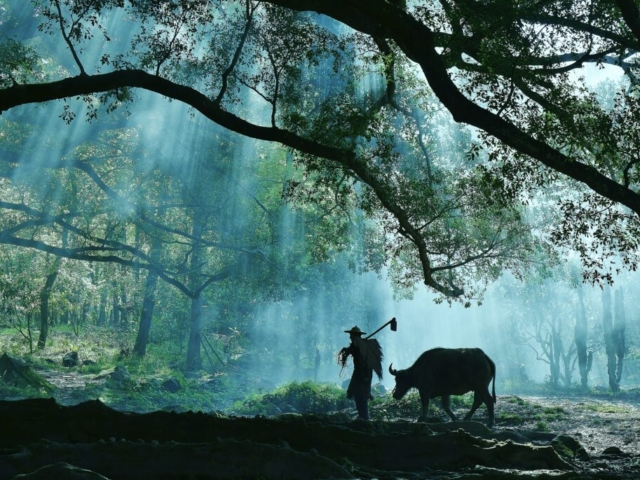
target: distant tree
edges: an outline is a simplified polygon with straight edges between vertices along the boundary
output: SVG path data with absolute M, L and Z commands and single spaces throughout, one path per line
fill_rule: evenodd
M 612 312 L 611 289 L 607 283 L 602 290 L 602 321 L 604 337 L 604 342 L 607 359 L 607 371 L 610 388 L 612 392 L 618 392 L 620 387 L 617 378 L 617 359 L 616 355 L 617 351 L 617 339 L 614 331 L 614 327 L 612 317 Z
M 622 378 L 623 366 L 623 362 L 626 351 L 626 318 L 623 292 L 622 288 L 616 288 L 614 296 L 614 312 L 615 317 L 612 334 L 617 360 L 616 373 L 615 378 L 618 385 L 620 384 Z
M 45 283 L 40 293 L 40 331 L 37 345 L 39 349 L 45 349 L 48 333 L 50 320 L 49 301 L 53 287 L 59 273 L 60 263 L 61 258 L 56 256 L 52 263 L 50 270 L 46 276 Z
M 588 387 L 588 375 L 592 367 L 593 359 L 593 352 L 588 350 L 588 325 L 585 306 L 584 291 L 582 285 L 577 285 L 578 305 L 576 315 L 575 334 L 574 334 L 577 353 L 578 368 L 580 373 L 581 383 L 582 388 L 585 389 Z
M 133 350 L 134 354 L 140 357 L 145 356 L 150 334 L 151 327 L 156 301 L 155 297 L 158 280 L 158 275 L 152 270 L 148 270 L 145 283 L 143 301 L 138 329 Z M 157 238 L 152 240 L 152 244 L 150 248 L 150 257 L 155 261 L 160 254 L 161 244 Z

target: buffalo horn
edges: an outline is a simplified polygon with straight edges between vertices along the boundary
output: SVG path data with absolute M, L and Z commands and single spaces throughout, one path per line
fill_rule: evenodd
M 398 371 L 392 368 L 392 364 L 390 364 L 389 367 L 389 373 L 394 376 L 395 376 L 397 372 Z

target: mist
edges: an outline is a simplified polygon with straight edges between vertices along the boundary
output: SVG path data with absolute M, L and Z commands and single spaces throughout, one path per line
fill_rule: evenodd
M 323 203 L 304 202 L 307 191 L 290 196 L 285 186 L 312 178 L 289 150 L 227 131 L 188 107 L 148 92 L 136 92 L 134 103 L 122 102 L 112 113 L 97 97 L 86 103 L 76 99 L 35 107 L 24 107 L 2 114 L 3 128 L 8 131 L 10 121 L 32 130 L 12 146 L 14 170 L 7 181 L 18 186 L 14 198 L 33 188 L 41 197 L 43 212 L 52 215 L 69 209 L 68 178 L 53 178 L 51 174 L 73 159 L 93 164 L 117 195 L 110 196 L 86 187 L 72 202 L 99 204 L 108 227 L 91 225 L 92 234 L 103 228 L 105 244 L 118 223 L 120 239 L 130 239 L 136 227 L 141 252 L 150 255 L 153 240 L 176 246 L 166 264 L 172 280 L 183 282 L 190 294 L 225 269 L 235 280 L 207 288 L 201 331 L 215 339 L 230 338 L 235 327 L 243 337 L 228 358 L 242 362 L 246 375 L 264 389 L 303 379 L 343 384 L 350 376 L 337 365 L 336 354 L 348 341 L 347 330 L 356 325 L 369 334 L 395 316 L 399 328 L 394 333 L 387 328 L 376 334 L 384 353 L 383 372 L 392 362 L 395 368 L 408 368 L 425 349 L 481 347 L 496 363 L 498 390 L 513 391 L 549 381 L 550 366 L 543 350 L 553 330 L 567 352 L 571 347 L 577 307 L 576 281 L 563 279 L 515 279 L 507 267 L 497 280 L 476 281 L 459 274 L 480 295 L 467 305 L 432 292 L 419 281 L 400 289 L 387 261 L 369 266 L 358 251 L 365 241 L 358 228 L 383 229 L 384 212 L 362 221 L 365 184 L 353 179 L 353 199 L 346 214 L 325 212 Z M 451 117 L 415 107 L 414 115 L 430 118 L 424 138 L 432 143 L 426 159 L 415 154 L 419 149 L 400 135 L 391 150 L 401 158 L 408 177 L 424 179 L 422 170 L 440 165 L 442 177 L 453 177 L 476 133 L 451 126 Z M 331 59 L 324 58 L 299 76 L 328 99 L 332 90 L 354 82 L 356 105 L 384 93 L 384 79 L 379 72 L 341 77 L 330 72 Z M 611 287 L 625 292 L 627 354 L 621 386 L 634 389 L 638 381 L 635 360 L 637 329 L 637 275 L 619 274 Z M 589 347 L 594 356 L 591 384 L 606 385 L 607 374 L 602 335 L 602 285 L 585 285 Z M 117 11 L 102 18 L 106 29 L 117 33 L 115 45 L 93 43 L 82 51 L 83 58 L 93 59 L 117 52 L 117 46 L 127 44 L 141 29 Z M 239 88 L 229 110 L 247 110 L 250 119 L 264 126 L 271 122 L 266 81 L 253 88 Z M 176 301 L 158 297 L 156 315 L 161 322 L 177 322 L 182 355 L 189 328 L 188 297 Z M 152 231 L 155 226 L 137 224 L 133 212 L 146 202 L 156 221 L 174 221 L 182 236 Z M 138 314 L 139 306 L 131 307 L 131 297 L 142 298 L 139 278 L 119 289 L 132 295 L 109 293 L 114 308 L 120 303 Z M 47 50 L 68 71 L 76 68 L 61 40 Z M 317 196 L 329 204 L 338 197 L 340 172 L 326 175 L 333 183 Z M 207 242 L 197 240 L 191 222 L 199 207 L 206 213 L 200 232 Z M 315 245 L 321 230 L 335 227 L 335 245 Z M 381 149 L 384 142 L 359 138 L 355 141 L 359 148 Z M 566 387 L 579 381 L 574 356 L 570 356 L 572 379 L 561 382 Z M 151 339 L 165 339 L 164 324 L 151 326 Z M 105 148 L 99 160 L 84 152 L 99 144 Z M 243 82 L 257 71 L 257 65 L 243 65 Z M 33 45 L 44 43 L 47 37 L 34 31 L 29 39 Z M 409 129 L 398 118 L 389 118 L 386 125 Z M 198 249 L 204 252 L 197 266 L 188 264 Z M 386 373 L 381 383 L 390 390 L 394 379 Z M 132 315 L 128 328 L 134 332 L 137 319 Z M 335 24 L 332 29 L 339 34 L 348 30 Z M 454 196 L 441 185 L 440 196 Z M 59 235 L 59 226 L 50 226 L 51 235 Z M 221 366 L 205 364 L 212 371 Z

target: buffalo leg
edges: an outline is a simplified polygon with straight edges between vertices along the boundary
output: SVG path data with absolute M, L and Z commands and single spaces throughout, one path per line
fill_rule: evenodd
M 492 428 L 494 424 L 494 400 L 487 387 L 484 391 L 481 392 L 481 397 L 487 408 L 488 414 L 488 428 Z
M 441 398 L 442 407 L 451 419 L 452 421 L 456 421 L 456 418 L 450 408 L 450 396 L 448 395 L 443 395 Z
M 494 403 L 492 395 L 489 392 L 488 387 L 483 391 L 474 391 L 474 399 L 472 407 L 468 414 L 465 416 L 465 420 L 469 420 L 478 408 L 482 402 L 486 405 L 488 413 L 488 427 L 492 428 L 494 424 Z
M 430 399 L 429 394 L 424 394 L 420 391 L 420 395 L 422 406 L 422 413 L 418 419 L 419 422 L 426 422 L 427 420 L 427 416 L 429 405 L 429 401 Z
M 482 398 L 478 393 L 477 391 L 474 391 L 474 397 L 472 406 L 470 410 L 463 419 L 466 421 L 470 420 L 473 415 L 479 406 L 483 403 L 483 399 Z

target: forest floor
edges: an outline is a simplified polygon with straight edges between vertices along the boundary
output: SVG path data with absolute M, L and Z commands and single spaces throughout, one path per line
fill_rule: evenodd
M 316 384 L 288 389 L 287 396 L 266 394 L 274 388 L 247 374 L 240 364 L 227 367 L 222 373 L 203 373 L 189 377 L 162 357 L 147 359 L 141 364 L 121 355 L 121 346 L 117 339 L 107 341 L 102 334 L 77 345 L 73 336 L 52 335 L 56 345 L 34 355 L 9 349 L 17 339 L 0 336 L 0 352 L 12 351 L 55 387 L 55 391 L 29 390 L 0 381 L 0 480 L 14 480 L 15 476 L 61 462 L 99 472 L 110 480 L 253 479 L 327 479 L 331 478 L 473 480 L 497 479 L 574 480 L 640 480 L 640 391 L 628 390 L 613 395 L 593 388 L 589 393 L 567 392 L 549 393 L 549 386 L 533 384 L 518 391 L 498 391 L 495 427 L 487 430 L 487 409 L 481 405 L 471 422 L 450 422 L 434 400 L 426 424 L 415 422 L 421 408 L 415 390 L 397 402 L 382 390 L 371 403 L 372 422 L 355 421 L 355 408 L 336 384 L 327 392 Z M 70 368 L 63 367 L 63 357 L 73 346 L 93 362 Z M 462 419 L 470 405 L 470 397 L 452 397 L 452 410 Z M 312 405 L 333 405 L 328 409 L 307 409 L 309 396 L 321 398 Z M 77 478 L 51 472 L 43 478 Z M 171 382 L 181 385 L 178 391 L 166 387 Z
M 496 429 L 508 430 L 513 429 L 536 432 L 542 437 L 549 437 L 559 434 L 566 434 L 578 440 L 589 454 L 600 454 L 611 447 L 618 448 L 621 452 L 635 455 L 640 454 L 640 392 L 623 392 L 615 396 L 609 393 L 581 395 L 577 394 L 544 396 L 535 395 L 499 395 L 496 407 Z M 82 374 L 71 370 L 62 374 L 54 372 L 41 372 L 58 390 L 56 397 L 59 404 L 72 405 L 76 403 L 88 386 L 102 384 L 106 381 L 103 375 Z M 129 397 L 109 405 L 113 408 L 125 411 L 144 412 L 146 408 L 136 405 L 136 397 Z M 436 423 L 445 422 L 449 419 L 439 407 L 437 398 L 431 405 L 429 421 Z M 485 424 L 487 420 L 486 409 L 482 406 L 474 415 L 474 420 Z M 466 413 L 463 409 L 454 407 L 454 412 L 460 419 Z M 355 408 L 351 413 L 355 417 Z M 410 417 L 403 420 L 411 421 Z
M 82 416 L 77 422 L 69 412 L 56 421 L 61 409 L 44 403 L 44 410 L 34 414 L 32 404 L 26 404 L 21 435 L 27 435 L 29 422 L 34 424 L 34 437 L 19 437 L 19 443 L 31 453 L 14 450 L 11 443 L 0 444 L 0 469 L 17 473 L 32 471 L 47 459 L 59 459 L 99 471 L 112 480 L 126 480 L 130 478 L 186 478 L 183 473 L 169 474 L 162 462 L 171 459 L 176 467 L 190 458 L 187 468 L 194 478 L 210 478 L 194 472 L 195 467 L 210 472 L 211 465 L 196 467 L 203 460 L 199 449 L 206 444 L 208 463 L 218 450 L 227 471 L 215 463 L 216 473 L 211 478 L 287 478 L 474 479 L 640 479 L 640 393 L 634 392 L 542 396 L 528 395 L 499 395 L 496 406 L 496 425 L 491 431 L 485 428 L 487 416 L 483 405 L 470 422 L 450 422 L 434 400 L 427 423 L 422 429 L 413 418 L 396 417 L 368 422 L 354 421 L 355 409 L 350 409 L 315 417 L 306 417 L 306 412 L 288 413 L 272 417 L 244 418 L 217 412 L 205 416 L 167 408 L 157 414 L 171 416 L 152 421 L 154 414 L 135 415 L 149 412 L 149 405 L 136 405 L 137 395 L 125 395 L 107 404 L 109 409 L 86 394 L 109 380 L 105 374 L 85 374 L 75 371 L 42 370 L 42 374 L 57 387 L 56 405 L 69 405 L 69 411 Z M 0 422 L 6 423 L 20 421 L 19 409 L 13 407 L 4 418 L 0 407 Z M 112 452 L 104 441 L 110 437 L 118 443 L 118 458 Z M 137 463 L 138 467 L 130 471 L 113 469 L 115 464 Z M 155 454 L 147 450 L 151 437 L 163 447 Z M 460 419 L 466 412 L 466 407 L 454 404 L 454 412 Z M 570 437 L 576 444 L 564 441 L 565 448 L 556 444 L 558 436 Z M 160 456 L 145 468 L 139 462 L 141 455 L 152 459 Z M 81 425 L 81 434 L 76 430 L 64 434 L 67 425 Z M 371 405 L 373 417 L 381 417 L 375 402 Z M 137 442 L 117 442 L 116 438 L 135 438 Z M 143 468 L 154 470 L 156 474 L 143 475 Z M 88 403 L 77 412 L 72 405 Z M 9 480 L 14 476 L 0 475 L 0 480 Z M 256 470 L 238 470 L 238 465 Z M 105 416 L 104 427 L 97 419 Z M 156 430 L 158 424 L 164 424 L 164 429 Z
M 640 453 L 640 395 L 635 394 L 622 397 L 614 397 L 610 395 L 535 397 L 524 396 L 518 397 L 532 404 L 543 407 L 543 411 L 551 412 L 555 409 L 558 413 L 556 418 L 548 422 L 549 431 L 560 432 L 571 436 L 580 442 L 589 454 L 599 454 L 611 447 L 616 447 L 623 452 L 636 455 Z M 499 408 L 508 409 L 509 397 L 502 397 Z M 520 414 L 526 416 L 527 408 Z M 533 425 L 534 429 L 539 421 L 534 421 Z

